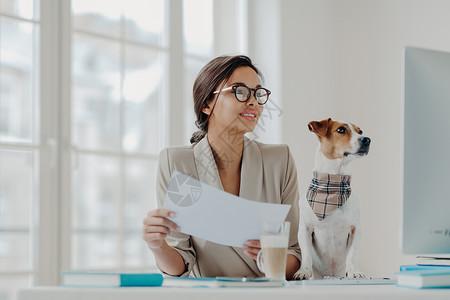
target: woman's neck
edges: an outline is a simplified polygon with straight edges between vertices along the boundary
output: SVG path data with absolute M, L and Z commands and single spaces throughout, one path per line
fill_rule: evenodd
M 217 134 L 212 130 L 208 130 L 208 134 L 207 137 L 213 153 L 217 167 L 219 171 L 232 172 L 239 171 L 241 163 L 243 152 L 244 142 L 243 135 L 239 134 L 235 134 L 228 132 L 221 132 L 221 134 Z

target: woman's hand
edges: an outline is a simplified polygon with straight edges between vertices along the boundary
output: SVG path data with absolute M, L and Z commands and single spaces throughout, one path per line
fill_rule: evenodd
M 169 217 L 174 217 L 175 213 L 166 209 L 159 208 L 149 212 L 146 218 L 143 219 L 143 232 L 142 236 L 143 240 L 147 242 L 149 248 L 151 249 L 160 248 L 165 241 L 166 236 L 170 234 L 172 230 L 178 232 L 179 230 L 177 224 L 166 218 Z
M 260 241 L 258 240 L 247 240 L 244 245 L 243 250 L 244 248 L 244 253 L 252 259 L 256 260 L 258 254 L 261 249 Z

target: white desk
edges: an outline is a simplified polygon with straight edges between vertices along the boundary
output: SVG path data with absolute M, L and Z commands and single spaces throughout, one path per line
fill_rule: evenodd
M 379 286 L 374 285 L 370 286 L 295 286 L 280 288 L 170 288 L 166 287 L 118 288 L 79 288 L 57 287 L 39 287 L 19 290 L 18 300 L 133 300 L 211 300 L 220 300 L 224 299 L 241 300 L 257 299 L 262 300 L 304 300 L 308 299 L 319 300 L 347 300 L 351 299 L 366 300 L 386 300 L 390 299 L 401 300 L 413 300 L 417 299 L 436 300 L 440 299 L 445 300 L 450 300 L 450 289 L 437 289 L 419 290 L 397 287 L 390 285 Z

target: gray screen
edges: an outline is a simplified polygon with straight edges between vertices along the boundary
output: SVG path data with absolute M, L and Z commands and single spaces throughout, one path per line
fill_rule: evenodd
M 450 253 L 450 53 L 407 47 L 404 54 L 404 167 L 402 245 L 404 254 L 435 254 Z

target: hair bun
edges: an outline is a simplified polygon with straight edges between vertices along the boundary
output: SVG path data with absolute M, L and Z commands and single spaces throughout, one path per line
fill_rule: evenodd
M 198 130 L 200 131 L 195 132 L 192 136 L 190 140 L 191 145 L 192 144 L 196 144 L 202 139 L 206 136 L 206 132 L 202 130 Z

